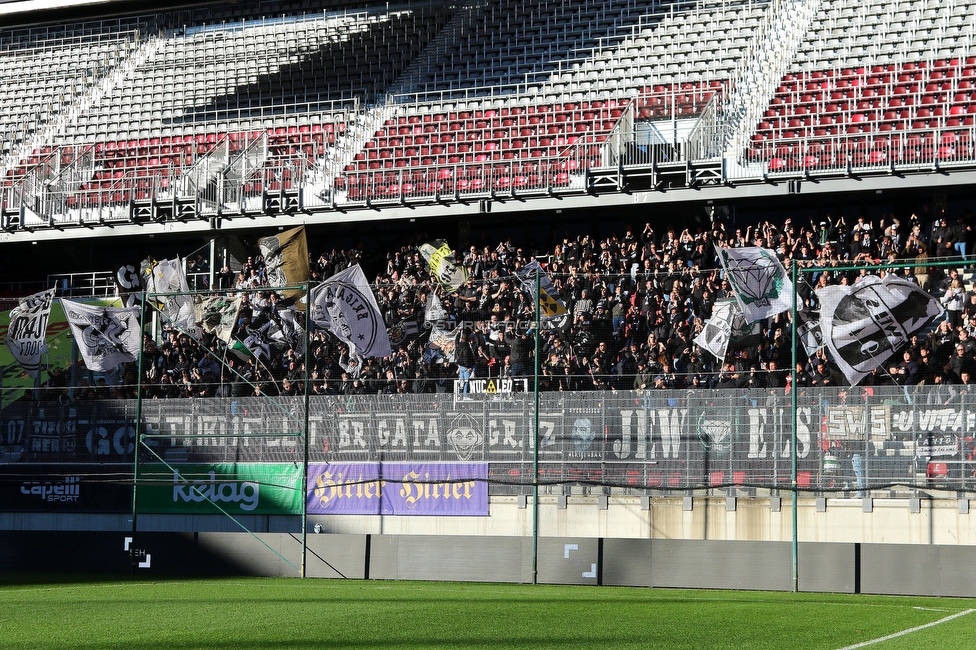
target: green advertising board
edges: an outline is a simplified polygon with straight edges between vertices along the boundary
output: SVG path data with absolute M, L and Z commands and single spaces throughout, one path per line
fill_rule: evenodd
M 301 514 L 303 497 L 301 468 L 292 463 L 232 463 L 228 464 L 185 464 L 170 466 L 155 464 L 140 466 L 138 474 L 137 503 L 138 512 L 162 514 L 219 514 L 240 515 L 259 514 L 290 515 Z

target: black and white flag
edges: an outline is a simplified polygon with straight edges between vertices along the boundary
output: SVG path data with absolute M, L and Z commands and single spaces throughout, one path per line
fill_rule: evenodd
M 392 354 L 388 333 L 381 313 L 363 272 L 358 264 L 336 274 L 311 291 L 312 320 L 317 325 L 330 331 L 352 348 L 350 356 L 385 357 Z
M 520 282 L 522 289 L 532 297 L 534 305 L 536 298 L 539 302 L 540 314 L 542 319 L 556 318 L 568 312 L 567 308 L 558 293 L 551 279 L 537 260 L 533 260 L 514 273 Z M 538 296 L 536 296 L 536 276 L 538 276 Z
M 720 300 L 715 303 L 711 316 L 705 323 L 702 330 L 694 340 L 696 344 L 713 354 L 720 361 L 724 360 L 729 348 L 743 347 L 754 344 L 754 340 L 760 333 L 760 323 L 747 321 L 736 300 Z
M 441 301 L 434 291 L 431 291 L 426 302 L 424 316 L 425 326 L 430 327 L 434 323 L 439 323 L 447 320 L 449 316 Z
M 92 371 L 103 372 L 114 370 L 119 364 L 137 360 L 141 345 L 141 339 L 139 317 L 141 310 L 137 307 L 120 308 L 92 305 L 61 299 L 62 306 L 82 358 L 87 368 Z
M 279 326 L 270 319 L 261 324 L 247 329 L 247 335 L 242 342 L 251 354 L 263 364 L 269 364 L 272 357 L 272 349 L 284 341 L 284 336 Z
M 305 318 L 305 314 L 297 311 L 295 307 L 279 310 L 276 315 L 277 319 L 277 324 L 282 334 L 284 341 L 295 351 L 296 355 L 301 356 L 305 354 L 306 341 Z
M 808 356 L 813 357 L 818 351 L 824 347 L 823 335 L 821 329 L 819 312 L 812 310 L 799 310 L 797 313 L 797 324 L 796 328 L 797 336 L 803 346 L 805 351 Z
M 719 361 L 723 361 L 726 355 L 731 336 L 734 318 L 738 316 L 741 320 L 742 315 L 737 303 L 733 300 L 717 301 L 714 306 L 710 318 L 704 323 L 702 331 L 694 339 L 695 343 L 715 356 Z
M 390 340 L 392 346 L 398 346 L 403 344 L 419 335 L 420 328 L 417 322 L 413 320 L 402 320 L 389 328 L 388 333 Z
M 178 257 L 171 260 L 166 259 L 158 261 L 150 259 L 144 260 L 141 265 L 142 279 L 146 292 L 150 294 L 151 303 L 164 314 L 175 327 L 198 339 L 200 335 L 196 328 L 193 301 L 190 295 L 182 260 Z M 158 296 L 151 294 L 164 294 Z
M 6 336 L 6 344 L 12 355 L 30 377 L 36 379 L 39 373 L 41 356 L 47 351 L 46 340 L 46 332 L 55 292 L 54 288 L 19 299 L 19 305 L 11 310 Z
M 855 385 L 864 377 L 883 364 L 904 345 L 909 342 L 912 335 L 922 330 L 943 314 L 944 310 L 939 301 L 908 280 L 889 275 L 882 279 L 877 276 L 866 276 L 851 286 L 838 285 L 821 288 L 816 291 L 821 307 L 820 327 L 824 343 L 832 357 L 851 384 Z
M 117 294 L 123 299 L 126 306 L 134 306 L 141 297 L 142 285 L 140 279 L 140 274 L 134 265 L 128 264 L 122 266 L 116 271 L 115 280 Z

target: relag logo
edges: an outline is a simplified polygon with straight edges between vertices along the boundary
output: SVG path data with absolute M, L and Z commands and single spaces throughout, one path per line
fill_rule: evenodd
M 247 481 L 240 482 L 234 481 L 217 483 L 215 471 L 208 472 L 210 480 L 190 481 L 182 477 L 178 470 L 174 470 L 173 479 L 173 502 L 183 501 L 184 503 L 210 501 L 217 504 L 221 503 L 238 504 L 240 509 L 248 512 L 253 510 L 259 505 L 259 483 Z

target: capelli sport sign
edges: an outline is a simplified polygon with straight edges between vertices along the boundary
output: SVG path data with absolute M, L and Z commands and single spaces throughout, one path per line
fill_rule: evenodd
M 138 479 L 137 504 L 140 512 L 151 513 L 208 514 L 300 514 L 302 506 L 301 470 L 292 463 L 243 463 L 239 464 L 183 465 L 174 468 L 164 467 L 141 468 Z

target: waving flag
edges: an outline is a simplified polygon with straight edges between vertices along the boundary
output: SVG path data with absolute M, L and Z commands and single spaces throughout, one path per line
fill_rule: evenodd
M 534 301 L 538 299 L 542 319 L 557 317 L 567 313 L 567 308 L 558 294 L 549 276 L 537 260 L 532 260 L 515 273 L 521 284 L 523 290 L 531 295 Z M 536 297 L 536 275 L 539 275 L 539 295 Z
M 457 337 L 457 331 L 442 329 L 434 322 L 431 329 L 428 342 L 425 348 L 423 356 L 424 361 L 430 362 L 439 356 L 444 358 L 450 362 L 455 362 L 455 352 Z
M 942 315 L 944 311 L 939 301 L 908 280 L 889 275 L 883 280 L 876 276 L 866 276 L 851 286 L 838 285 L 821 288 L 816 291 L 821 307 L 820 327 L 823 341 L 830 354 L 851 384 L 855 385 L 865 376 L 881 366 L 917 333 Z
M 236 324 L 242 301 L 241 294 L 233 297 L 223 296 L 212 296 L 208 297 L 194 296 L 194 321 L 200 324 L 200 328 L 205 332 L 212 332 L 220 339 L 229 344 Z
M 714 305 L 711 316 L 704 324 L 702 331 L 695 337 L 694 342 L 702 348 L 708 351 L 721 361 L 725 358 L 731 336 L 733 319 L 738 316 L 741 320 L 742 316 L 736 301 L 720 301 Z
M 457 264 L 453 253 L 448 243 L 444 240 L 436 240 L 429 243 L 422 244 L 419 248 L 420 252 L 428 263 L 431 273 L 436 279 L 440 285 L 450 292 L 457 291 L 467 280 L 467 270 L 462 266 Z
M 305 314 L 297 312 L 295 307 L 278 311 L 276 315 L 276 322 L 281 331 L 284 340 L 295 352 L 299 356 L 304 356 L 306 345 Z
M 50 289 L 19 299 L 19 305 L 10 311 L 10 319 L 6 337 L 6 344 L 12 355 L 31 378 L 38 378 L 41 356 L 47 351 L 46 340 L 46 332 L 52 304 L 54 299 L 55 289 Z
M 746 319 L 751 323 L 791 309 L 792 303 L 793 285 L 780 261 L 773 250 L 758 247 L 722 248 L 716 246 L 716 251 L 738 302 Z
M 365 357 L 386 357 L 392 354 L 390 342 L 382 315 L 361 268 L 357 264 L 338 273 L 311 291 L 312 319 L 317 325 L 330 331 L 354 349 L 350 352 Z
M 110 371 L 123 362 L 136 361 L 141 345 L 141 338 L 138 307 L 119 308 L 103 306 L 97 306 L 61 299 L 62 306 L 80 353 L 86 366 L 90 370 L 100 372 Z
M 141 275 L 146 292 L 153 294 L 172 294 L 151 297 L 151 303 L 160 311 L 180 330 L 199 338 L 194 321 L 194 310 L 182 261 L 178 257 L 171 260 L 166 259 L 158 261 L 148 258 L 141 263 Z
M 431 323 L 441 322 L 447 320 L 449 316 L 441 301 L 434 291 L 431 291 L 426 302 L 424 316 L 425 325 L 429 327 Z
M 824 347 L 824 343 L 821 329 L 819 312 L 805 309 L 797 311 L 797 336 L 804 348 L 808 356 L 813 357 L 818 351 Z
M 270 319 L 261 324 L 247 329 L 247 336 L 241 341 L 249 352 L 262 363 L 266 365 L 270 363 L 272 354 L 272 348 L 277 347 L 284 341 L 284 336 L 279 326 Z
M 720 361 L 724 359 L 730 347 L 742 347 L 750 344 L 754 337 L 760 334 L 759 324 L 747 322 L 736 300 L 722 300 L 716 302 L 713 308 L 711 317 L 705 323 L 702 330 L 694 340 L 696 344 L 716 356 Z
M 258 246 L 264 258 L 266 278 L 270 287 L 294 286 L 307 282 L 310 276 L 307 242 L 303 225 L 278 234 L 258 239 Z M 289 290 L 281 292 L 285 297 L 295 299 L 297 309 L 304 311 L 304 304 L 296 299 L 305 293 L 301 290 Z

